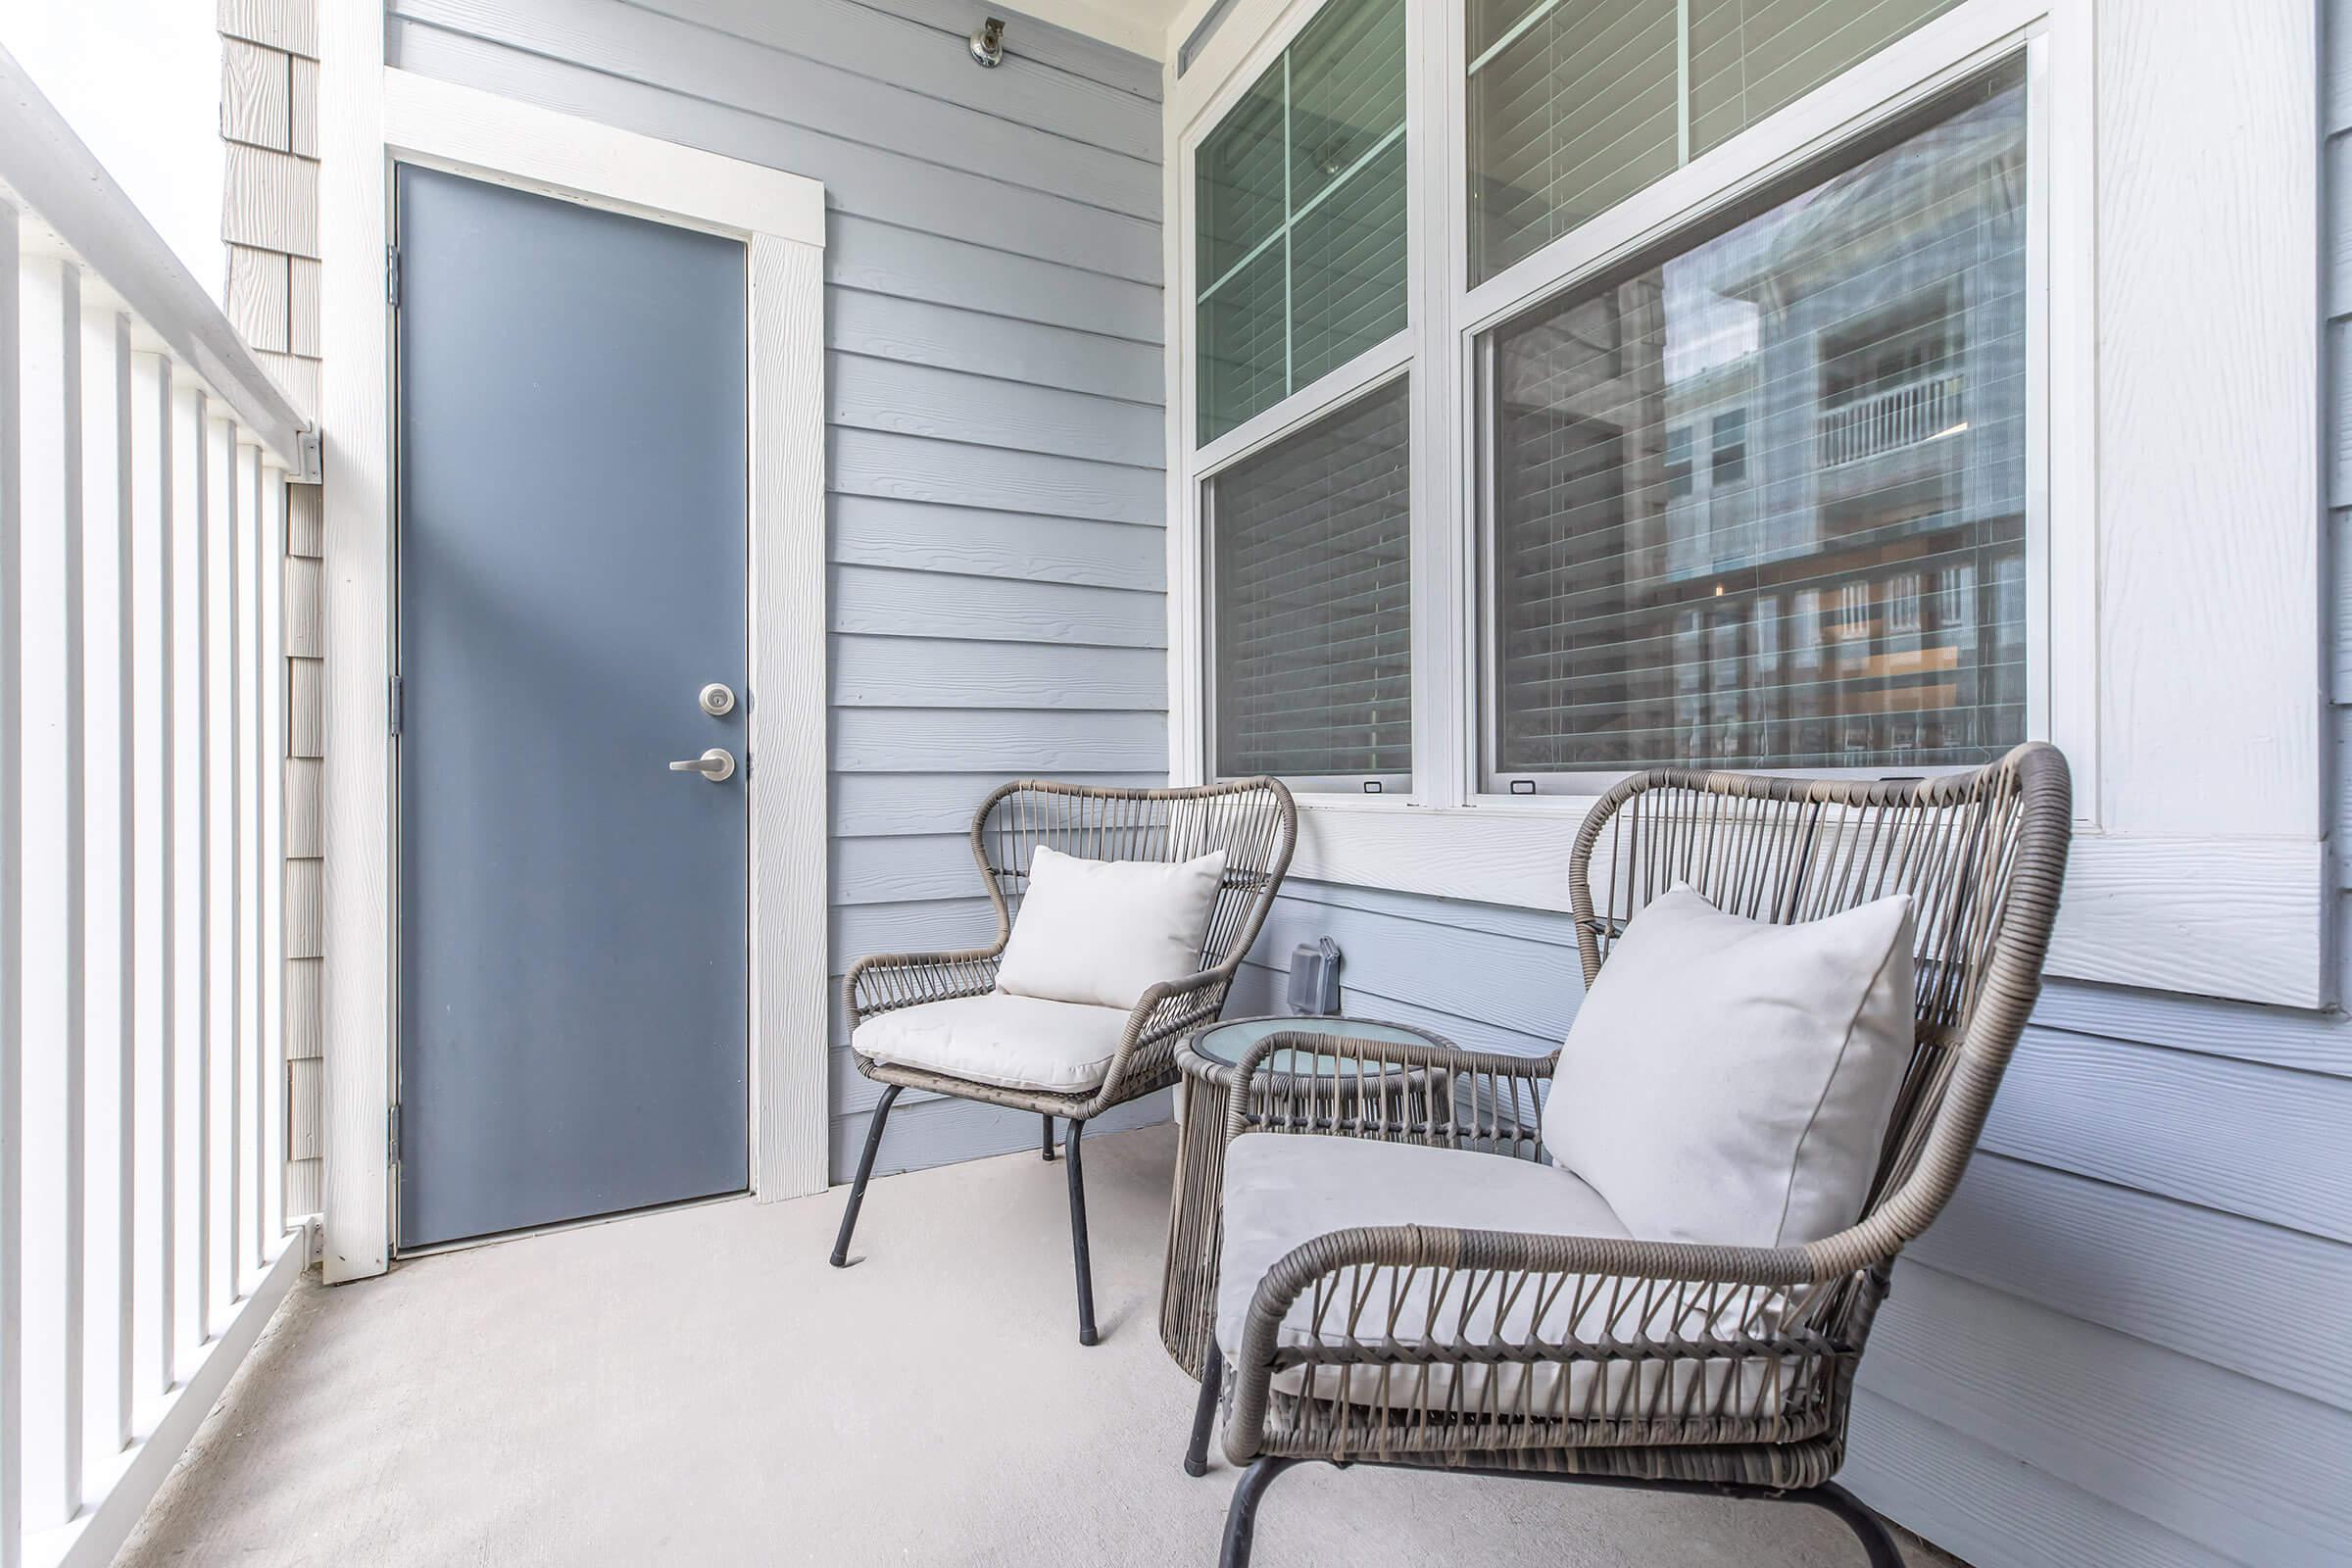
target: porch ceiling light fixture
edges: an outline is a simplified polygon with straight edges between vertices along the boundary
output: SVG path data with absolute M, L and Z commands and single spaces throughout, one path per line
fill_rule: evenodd
M 1003 36 L 1005 25 L 1004 19 L 992 17 L 987 19 L 973 31 L 968 40 L 970 54 L 977 64 L 984 68 L 992 69 L 1001 65 L 1004 59 Z

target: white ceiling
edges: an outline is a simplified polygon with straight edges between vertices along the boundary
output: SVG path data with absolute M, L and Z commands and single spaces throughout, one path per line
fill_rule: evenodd
M 1101 39 L 1156 61 L 1168 57 L 1167 32 L 1186 0 L 1018 0 L 1011 10 Z M 1017 50 L 1017 36 L 1008 36 L 1007 45 Z

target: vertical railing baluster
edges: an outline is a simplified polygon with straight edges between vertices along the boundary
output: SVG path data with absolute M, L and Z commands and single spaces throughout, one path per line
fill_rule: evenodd
M 242 1298 L 267 1263 L 262 1160 L 266 1141 L 262 1125 L 264 1052 L 261 899 L 263 735 L 259 675 L 262 653 L 262 500 L 267 474 L 260 446 L 249 442 L 238 446 L 239 509 L 236 542 L 240 566 L 237 578 L 239 649 L 234 670 L 241 726 L 237 755 L 240 850 L 238 860 L 239 989 L 242 1002 L 239 1040 L 241 1072 L 235 1095 L 240 1107 L 243 1203 L 237 1226 L 240 1242 L 235 1272 Z
M 261 937 L 258 948 L 262 1018 L 259 1115 L 264 1134 L 259 1143 L 257 1192 L 261 1195 L 259 1232 L 264 1248 L 274 1250 L 284 1228 L 284 955 L 281 865 L 284 852 L 283 808 L 285 740 L 283 563 L 285 554 L 287 494 L 285 469 L 273 464 L 265 464 L 257 527 L 257 603 L 264 626 L 257 651 L 255 676 L 259 699 L 255 771 L 261 785 L 261 818 L 255 851 Z
M 117 1037 L 118 1146 L 115 1449 L 126 1448 L 133 1436 L 135 1393 L 136 1268 L 138 1139 L 137 1069 L 139 1057 L 137 758 L 135 662 L 139 640 L 136 634 L 135 547 L 131 327 L 127 317 L 117 313 L 113 322 L 116 457 L 115 553 L 117 636 L 115 706 L 117 764 L 118 950 Z
M 202 1344 L 206 1335 L 205 1260 L 209 1236 L 209 1148 L 206 1089 L 210 998 L 206 917 L 205 847 L 208 801 L 204 740 L 206 726 L 203 551 L 209 501 L 207 397 L 192 384 L 179 387 L 174 400 L 173 506 L 167 539 L 177 623 L 172 685 L 174 693 L 173 818 L 179 873 L 172 910 L 175 988 L 172 1000 L 176 1021 L 173 1059 L 176 1139 L 172 1218 L 176 1250 L 170 1384 L 177 1385 L 186 1354 Z
M 203 1330 L 208 1344 L 228 1321 L 223 1309 L 235 1297 L 236 1132 L 234 1118 L 236 1019 L 234 697 L 228 673 L 233 667 L 234 578 L 230 550 L 236 514 L 235 426 L 223 414 L 210 410 L 205 432 L 208 510 L 198 543 L 202 586 L 201 617 L 203 714 L 205 947 L 208 995 L 205 1054 L 205 1198 Z
M 151 630 L 135 642 L 137 670 L 131 687 L 136 722 L 137 858 L 139 981 L 136 1035 L 140 1043 L 135 1080 L 137 1125 L 149 1129 L 149 1147 L 135 1160 L 138 1249 L 131 1276 L 136 1324 L 131 1385 L 133 1400 L 165 1394 L 172 1384 L 175 1103 L 173 935 L 175 889 L 173 857 L 172 605 L 171 546 L 173 460 L 172 376 L 168 360 L 140 352 L 132 357 L 131 434 L 134 621 Z
M 82 1008 L 80 672 L 79 274 L 76 267 L 53 257 L 30 257 L 20 263 L 20 352 L 22 614 L 19 649 L 23 661 L 21 808 L 24 826 L 23 1026 L 36 1047 L 22 1057 L 23 1246 L 23 1529 L 33 1533 L 68 1521 L 79 1506 L 81 1346 Z
M 110 304 L 85 307 L 82 324 L 82 398 L 84 675 L 85 876 L 87 966 L 85 1263 L 83 1437 L 86 1469 L 100 1468 L 129 1441 L 130 1261 L 135 1113 L 132 1096 L 135 997 L 132 858 L 129 536 L 129 320 Z
M 21 774 L 22 666 L 21 476 L 23 471 L 19 381 L 14 369 L 22 361 L 19 304 L 19 216 L 14 206 L 0 202 L 0 1568 L 20 1568 L 23 1526 L 23 1207 L 22 942 L 23 850 Z

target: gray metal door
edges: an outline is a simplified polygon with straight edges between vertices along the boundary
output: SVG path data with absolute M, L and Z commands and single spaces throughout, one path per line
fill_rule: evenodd
M 744 756 L 743 707 L 713 717 L 697 699 L 708 682 L 742 692 L 747 671 L 746 256 L 742 243 L 405 165 L 396 177 L 399 496 L 400 1077 L 398 1130 L 400 1239 L 411 1248 L 735 1191 L 747 1186 L 747 820 L 744 772 L 719 782 L 668 766 L 717 747 Z

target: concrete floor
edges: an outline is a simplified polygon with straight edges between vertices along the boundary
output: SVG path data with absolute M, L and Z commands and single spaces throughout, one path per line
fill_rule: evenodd
M 842 1193 L 767 1206 L 728 1201 L 421 1259 L 357 1286 L 298 1286 L 125 1547 L 120 1562 L 293 1564 L 1211 1563 L 1234 1474 L 1219 1457 L 1207 1478 L 1189 1480 L 1178 1467 L 1196 1387 L 1163 1353 L 1154 1311 L 1175 1140 L 1164 1126 L 1090 1142 L 1087 1161 L 1102 1346 L 1076 1345 L 1062 1171 L 1026 1154 L 881 1180 L 870 1191 L 850 1271 L 825 1267 Z M 1810 1508 L 1309 1466 L 1281 1479 L 1260 1517 L 1259 1564 L 1541 1564 L 1547 1568 L 1861 1568 L 1863 1553 L 1842 1525 Z M 1912 1544 L 1911 1564 L 1952 1562 Z

